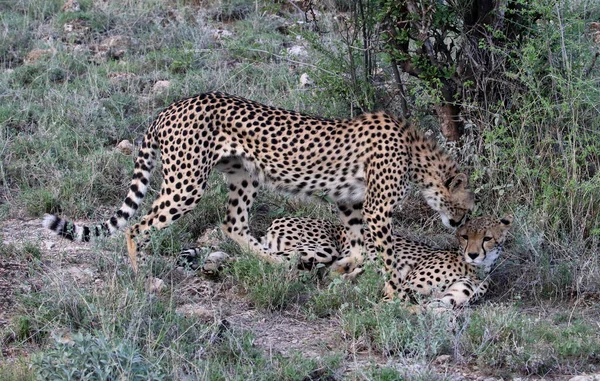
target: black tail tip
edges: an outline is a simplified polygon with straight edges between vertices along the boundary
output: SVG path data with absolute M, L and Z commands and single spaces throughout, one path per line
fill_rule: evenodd
M 59 227 L 61 220 L 58 216 L 47 214 L 45 214 L 42 223 L 42 225 L 46 228 L 55 232 L 55 233 L 59 233 Z
M 57 216 L 53 215 L 45 214 L 44 218 L 42 223 L 44 227 L 52 231 L 56 234 L 65 238 L 72 241 L 76 239 L 75 230 L 76 232 L 76 226 L 68 221 L 64 220 Z

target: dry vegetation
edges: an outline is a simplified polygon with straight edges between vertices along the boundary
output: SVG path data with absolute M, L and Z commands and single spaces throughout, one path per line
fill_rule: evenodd
M 122 235 L 88 245 L 65 243 L 41 230 L 39 217 L 48 211 L 87 221 L 104 219 L 119 205 L 129 183 L 135 152 L 115 148 L 125 138 L 136 144 L 155 114 L 175 99 L 207 91 L 223 91 L 273 105 L 329 117 L 345 117 L 374 108 L 400 114 L 403 101 L 412 109 L 411 120 L 437 138 L 440 127 L 433 111 L 441 98 L 433 76 L 418 78 L 402 76 L 400 89 L 384 43 L 383 22 L 374 22 L 389 1 L 327 1 L 305 13 L 300 2 L 235 0 L 175 1 L 20 0 L 0 3 L 0 213 L 3 239 L 0 248 L 0 380 L 58 379 L 63 380 L 194 380 L 445 380 L 542 377 L 562 379 L 575 374 L 600 372 L 600 216 L 600 75 L 596 23 L 600 9 L 594 0 L 557 5 L 535 0 L 527 10 L 536 18 L 517 47 L 507 44 L 494 54 L 505 52 L 502 76 L 487 79 L 503 81 L 502 97 L 487 104 L 473 94 L 478 83 L 461 83 L 464 132 L 458 144 L 446 144 L 470 174 L 479 199 L 477 214 L 515 214 L 515 226 L 503 260 L 492 275 L 493 286 L 486 300 L 455 315 L 411 314 L 396 303 L 381 303 L 382 279 L 371 269 L 354 283 L 318 273 L 300 273 L 262 263 L 213 231 L 223 217 L 227 191 L 218 173 L 198 208 L 172 228 L 152 237 L 153 267 L 136 278 L 128 267 Z M 399 233 L 442 247 L 453 245 L 453 240 L 415 194 L 395 217 Z M 259 236 L 274 218 L 285 215 L 333 218 L 328 203 L 306 204 L 264 191 L 255 205 L 251 227 Z M 202 236 L 207 253 L 218 248 L 238 258 L 217 279 L 207 279 L 176 266 L 173 254 Z M 354 4 L 361 3 L 371 12 L 356 16 Z M 147 282 L 154 277 L 165 283 L 157 289 Z M 161 180 L 155 175 L 150 200 Z M 500 49 L 482 42 L 480 49 Z

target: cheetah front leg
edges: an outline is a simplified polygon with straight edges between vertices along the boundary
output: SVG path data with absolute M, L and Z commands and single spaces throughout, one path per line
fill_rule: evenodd
M 222 225 L 223 232 L 243 248 L 249 248 L 261 258 L 271 263 L 280 263 L 284 261 L 281 258 L 271 253 L 268 247 L 262 244 L 254 237 L 250 234 L 249 227 L 249 212 L 254 200 L 257 195 L 258 181 L 253 179 L 248 172 L 234 161 L 232 165 L 225 168 L 221 165 L 217 168 L 224 172 L 229 184 L 228 208 L 225 219 Z
M 344 277 L 352 279 L 362 272 L 362 265 L 364 261 L 363 253 L 364 247 L 364 237 L 363 218 L 362 211 L 363 207 L 362 203 L 347 204 L 345 203 L 338 203 L 339 217 L 345 227 L 346 233 L 350 247 L 345 249 L 350 251 L 342 253 L 343 259 L 337 261 L 332 264 L 331 270 L 345 275 Z
M 392 212 L 395 204 L 405 196 L 407 187 L 407 181 L 405 173 L 400 173 L 401 166 L 395 167 L 383 166 L 378 161 L 372 164 L 367 173 L 367 190 L 364 205 L 363 214 L 368 226 L 372 240 L 368 243 L 374 246 L 374 250 L 383 259 L 388 277 L 384 290 L 385 298 L 389 300 L 393 299 L 400 282 L 399 275 L 395 269 L 397 265 L 398 258 L 394 251 L 394 238 L 392 232 Z
M 455 282 L 446 290 L 441 298 L 437 299 L 434 303 L 442 304 L 448 308 L 454 308 L 473 303 L 484 295 L 488 288 L 489 284 L 488 280 L 480 282 L 468 277 L 462 277 Z

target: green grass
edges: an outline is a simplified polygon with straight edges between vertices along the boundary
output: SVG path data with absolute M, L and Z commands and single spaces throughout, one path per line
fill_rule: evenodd
M 296 302 L 308 292 L 312 287 L 314 275 L 310 273 L 306 273 L 298 274 L 297 270 L 287 264 L 273 265 L 262 261 L 252 254 L 248 254 L 240 256 L 232 265 L 228 272 L 233 280 L 248 296 L 254 307 L 271 311 L 279 311 Z
M 35 381 L 34 373 L 26 364 L 25 360 L 17 360 L 17 361 L 6 364 L 0 366 L 0 379 L 4 381 Z
M 581 319 L 566 322 L 547 319 L 535 319 L 534 317 L 521 314 L 516 308 L 503 306 L 491 307 L 474 312 L 471 316 L 461 341 L 466 351 L 476 355 L 478 364 L 485 367 L 498 368 L 514 372 L 537 375 L 544 375 L 552 372 L 561 373 L 569 373 L 584 370 L 594 371 L 595 365 L 587 362 L 600 351 L 600 336 L 594 322 Z

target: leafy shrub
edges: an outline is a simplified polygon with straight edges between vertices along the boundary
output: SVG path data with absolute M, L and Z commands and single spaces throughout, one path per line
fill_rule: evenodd
M 90 334 L 74 333 L 66 343 L 55 340 L 54 347 L 35 357 L 33 363 L 39 378 L 46 379 L 77 380 L 85 379 L 101 381 L 115 379 L 140 380 L 161 380 L 165 376 L 135 348 L 132 344 L 113 337 L 109 338 L 100 333 Z

